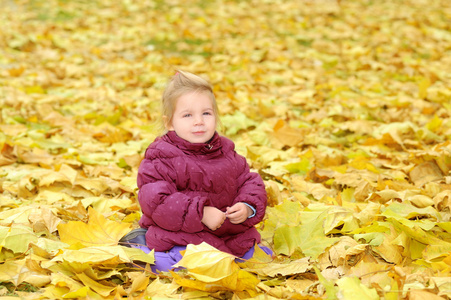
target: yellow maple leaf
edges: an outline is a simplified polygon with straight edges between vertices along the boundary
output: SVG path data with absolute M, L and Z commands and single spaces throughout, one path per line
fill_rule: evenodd
M 165 283 L 161 281 L 157 278 L 148 285 L 146 291 L 147 295 L 151 297 L 158 297 L 156 296 L 164 297 L 168 297 L 176 292 L 180 287 L 181 286 L 177 284 L 173 281 L 170 283 Z
M 190 278 L 185 278 L 178 275 L 178 274 L 171 271 L 171 273 L 175 280 L 175 282 L 181 286 L 193 289 L 204 291 L 213 292 L 226 290 L 230 290 L 238 292 L 242 291 L 246 291 L 252 295 L 256 294 L 255 289 L 260 281 L 253 275 L 243 270 L 239 269 L 231 275 L 220 280 L 211 282 L 205 282 L 198 280 L 193 280 Z
M 106 297 L 117 287 L 113 286 L 109 286 L 102 284 L 98 281 L 94 280 L 84 273 L 79 273 L 81 274 L 76 274 L 76 277 L 86 286 L 87 286 L 103 297 Z
M 119 239 L 129 231 L 131 225 L 127 223 L 120 223 L 108 220 L 91 207 L 88 211 L 90 217 L 87 224 L 80 221 L 71 221 L 66 224 L 58 224 L 58 231 L 60 235 L 61 241 L 71 245 L 77 244 L 78 243 L 84 246 L 106 246 L 117 245 Z
M 206 282 L 212 282 L 217 281 L 231 275 L 239 269 L 239 267 L 234 261 L 236 257 L 230 254 L 220 251 L 217 249 L 204 242 L 202 244 L 196 245 L 189 244 L 183 257 L 175 266 L 180 267 L 184 267 L 188 269 L 188 273 L 197 279 Z
M 252 262 L 252 258 L 250 261 L 244 263 L 248 268 L 244 270 L 263 276 L 275 277 L 278 275 L 284 276 L 300 274 L 306 273 L 312 269 L 308 256 L 297 260 L 290 261 L 289 263 L 285 263 L 271 262 L 267 263 L 257 262 Z
M 149 277 L 147 277 L 145 273 L 141 273 L 133 279 L 132 285 L 128 293 L 131 294 L 145 290 L 149 284 Z
M 76 250 L 65 250 L 62 254 L 58 256 L 53 259 L 54 262 L 61 261 L 66 261 L 70 263 L 87 263 L 96 265 L 99 264 L 104 264 L 111 265 L 131 262 L 131 257 L 141 255 L 139 254 L 143 253 L 141 250 L 133 248 L 128 248 L 120 246 L 100 246 L 95 247 L 88 247 Z M 149 263 L 153 262 L 153 255 L 147 255 L 149 259 Z M 129 249 L 132 249 L 133 251 L 128 252 Z
M 291 127 L 282 120 L 279 120 L 275 126 L 274 129 L 274 137 L 280 141 L 283 145 L 291 146 L 292 147 L 297 145 L 303 141 L 305 133 L 300 129 Z

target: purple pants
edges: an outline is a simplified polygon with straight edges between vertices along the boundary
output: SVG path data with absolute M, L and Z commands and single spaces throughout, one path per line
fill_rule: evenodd
M 157 271 L 166 272 L 173 269 L 173 265 L 180 261 L 182 258 L 180 251 L 186 250 L 186 246 L 175 246 L 168 251 L 164 252 L 154 252 L 154 256 L 155 260 L 154 265 L 151 266 L 152 271 L 156 273 Z M 253 256 L 254 252 L 254 246 L 241 257 L 239 258 L 245 260 L 249 259 Z M 142 250 L 146 253 L 150 253 L 151 250 L 146 246 L 132 245 L 132 247 L 137 248 Z M 267 247 L 258 245 L 266 254 L 271 255 L 274 253 Z

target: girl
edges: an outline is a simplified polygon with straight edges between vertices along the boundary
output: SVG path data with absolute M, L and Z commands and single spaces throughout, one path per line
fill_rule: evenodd
M 143 214 L 139 223 L 142 228 L 146 229 L 145 238 L 147 248 L 155 250 L 155 265 L 152 270 L 168 271 L 182 257 L 179 252 L 188 244 L 198 244 L 205 242 L 222 251 L 230 253 L 238 257 L 248 258 L 252 255 L 254 245 L 260 242 L 260 236 L 254 226 L 264 218 L 267 200 L 264 184 L 259 175 L 250 171 L 245 159 L 234 151 L 234 143 L 216 132 L 218 121 L 218 109 L 211 85 L 205 80 L 191 73 L 179 71 L 169 82 L 162 98 L 165 134 L 150 144 L 145 153 L 145 157 L 139 168 L 137 181 L 139 189 L 138 197 Z M 123 240 L 131 242 L 126 236 Z

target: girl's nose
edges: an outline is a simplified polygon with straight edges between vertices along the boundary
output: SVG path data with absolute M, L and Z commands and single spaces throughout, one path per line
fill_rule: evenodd
M 203 117 L 201 116 L 197 116 L 195 120 L 195 125 L 202 125 L 204 122 Z

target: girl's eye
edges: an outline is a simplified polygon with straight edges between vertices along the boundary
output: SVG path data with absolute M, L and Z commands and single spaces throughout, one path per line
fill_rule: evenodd
M 190 117 L 192 115 L 190 114 L 186 114 L 182 116 L 185 118 L 186 117 Z
M 209 112 L 204 112 L 204 115 L 211 115 L 211 113 Z

